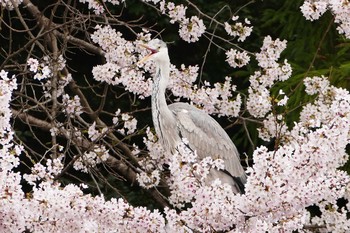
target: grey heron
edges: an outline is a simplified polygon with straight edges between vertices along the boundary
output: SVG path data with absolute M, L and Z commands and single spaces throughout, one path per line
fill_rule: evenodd
M 181 143 L 183 138 L 187 139 L 189 148 L 193 151 L 197 152 L 198 159 L 202 159 L 209 156 L 215 159 L 221 158 L 224 162 L 225 170 L 211 169 L 206 182 L 210 182 L 219 177 L 221 182 L 230 184 L 234 193 L 240 193 L 244 192 L 244 184 L 246 181 L 246 175 L 240 161 L 239 154 L 234 144 L 228 135 L 218 122 L 205 112 L 189 104 L 180 102 L 167 105 L 165 94 L 170 74 L 170 60 L 166 43 L 158 39 L 153 39 L 147 44 L 140 45 L 149 50 L 151 53 L 138 62 L 141 63 L 152 59 L 156 65 L 156 73 L 153 82 L 151 102 L 152 108 L 152 116 L 155 130 L 158 137 L 163 148 L 166 152 L 175 153 L 177 146 Z

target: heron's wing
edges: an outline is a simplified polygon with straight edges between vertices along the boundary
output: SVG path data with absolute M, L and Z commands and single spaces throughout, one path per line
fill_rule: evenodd
M 233 176 L 245 179 L 245 174 L 240 162 L 239 154 L 235 146 L 223 128 L 213 118 L 203 111 L 185 103 L 175 103 L 168 106 L 173 113 L 177 122 L 177 126 L 180 134 L 189 141 L 189 145 L 191 149 L 196 150 L 199 158 L 202 159 L 209 156 L 214 159 L 219 158 L 225 160 L 225 169 Z

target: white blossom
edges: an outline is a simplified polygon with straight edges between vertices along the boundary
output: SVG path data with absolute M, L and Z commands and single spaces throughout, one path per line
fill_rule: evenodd
M 200 19 L 196 16 L 192 16 L 189 20 L 189 18 L 187 18 L 181 21 L 179 32 L 180 37 L 185 41 L 189 43 L 198 41 L 199 39 L 205 31 L 206 28 L 202 20 Z
M 277 105 L 280 106 L 285 106 L 289 98 L 285 95 L 282 99 L 278 101 Z
M 73 165 L 74 169 L 87 173 L 88 173 L 90 168 L 94 168 L 97 165 L 108 160 L 109 154 L 108 150 L 103 146 L 99 146 L 95 145 L 93 149 L 94 150 L 84 152 L 84 154 L 77 159 L 74 163 Z
M 82 3 L 86 3 L 88 4 L 88 8 L 94 11 L 94 13 L 98 15 L 104 13 L 105 11 L 103 4 L 98 1 L 94 0 L 80 0 L 78 1 Z M 113 5 L 118 5 L 124 2 L 126 0 L 103 0 L 103 2 L 108 2 L 112 4 Z
M 0 0 L 0 2 L 1 6 L 6 8 L 10 10 L 12 10 L 16 7 L 17 7 L 24 1 L 22 0 Z
M 69 116 L 71 117 L 78 116 L 82 113 L 82 107 L 81 105 L 79 96 L 76 95 L 71 99 L 68 94 L 64 94 L 62 97 L 62 103 L 64 108 L 63 111 L 64 112 Z
M 28 64 L 30 68 L 29 69 L 30 71 L 36 73 L 38 69 L 39 63 L 39 61 L 38 60 L 33 58 L 29 58 L 27 62 L 27 64 Z
M 328 0 L 324 0 L 312 1 L 306 0 L 301 7 L 300 6 L 301 11 L 305 17 L 307 19 L 312 21 L 317 19 L 326 12 L 328 3 Z
M 337 29 L 340 34 L 344 34 L 346 38 L 350 38 L 350 21 L 349 17 L 350 11 L 350 5 L 348 0 L 305 0 L 303 4 L 300 8 L 305 18 L 311 21 L 319 19 L 328 9 L 334 16 L 334 22 L 338 24 Z
M 178 5 L 176 5 L 172 2 L 168 2 L 166 6 L 168 13 L 169 17 L 171 18 L 170 23 L 172 23 L 172 24 L 176 22 L 183 22 L 186 18 L 186 13 L 187 7 L 183 6 L 182 4 Z
M 304 84 L 306 88 L 305 92 L 310 95 L 317 94 L 317 93 L 324 94 L 328 91 L 329 83 L 328 79 L 323 76 L 319 77 L 316 76 L 311 78 L 309 77 L 305 78 L 304 80 Z
M 89 137 L 91 141 L 96 141 L 97 139 L 101 139 L 105 136 L 107 131 L 109 130 L 107 129 L 109 128 L 105 127 L 101 129 L 97 129 L 96 126 L 96 122 L 92 122 L 94 123 L 88 128 L 88 137 Z
M 247 19 L 245 19 L 245 24 L 244 24 L 240 22 L 235 22 L 238 20 L 238 16 L 233 16 L 232 19 L 235 23 L 233 24 L 227 23 L 229 22 L 224 22 L 225 30 L 229 36 L 238 37 L 238 41 L 242 41 L 241 42 L 245 41 L 248 36 L 250 36 L 250 35 L 252 31 L 252 27 L 246 25 L 250 25 L 250 21 Z
M 148 173 L 149 172 L 144 172 L 138 173 L 136 178 L 139 183 L 141 187 L 143 187 L 147 189 L 154 187 L 155 187 L 159 184 L 160 178 L 160 172 L 157 170 L 153 170 L 152 172 Z
M 239 67 L 239 68 L 245 66 L 250 61 L 250 57 L 248 55 L 246 51 L 240 52 L 240 51 L 233 49 L 231 49 L 226 52 L 227 59 L 226 60 L 230 66 L 234 68 Z
M 286 48 L 286 41 L 282 41 L 278 39 L 274 40 L 269 36 L 264 38 L 263 45 L 260 52 L 256 54 L 256 58 L 259 66 L 263 69 L 263 72 L 257 71 L 252 75 L 250 77 L 250 86 L 248 90 L 249 95 L 247 103 L 247 109 L 253 116 L 261 118 L 265 116 L 269 112 L 272 110 L 272 104 L 271 102 L 273 98 L 270 95 L 269 89 L 275 82 L 280 81 L 284 81 L 288 79 L 291 75 L 292 71 L 290 64 L 285 59 L 283 64 L 278 63 L 278 60 L 282 51 Z M 286 103 L 288 97 L 285 97 L 277 105 L 282 106 Z

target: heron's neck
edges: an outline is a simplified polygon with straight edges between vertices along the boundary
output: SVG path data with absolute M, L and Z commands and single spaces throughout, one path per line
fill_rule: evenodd
M 161 129 L 162 119 L 171 119 L 172 115 L 167 105 L 165 95 L 166 88 L 168 84 L 169 79 L 170 67 L 170 63 L 171 62 L 167 61 L 166 62 L 160 63 L 157 64 L 156 73 L 154 80 L 152 91 L 152 114 L 154 126 L 158 136 L 162 137 L 162 135 L 158 135 L 161 133 Z
M 162 105 L 166 105 L 166 103 L 165 92 L 168 84 L 169 78 L 170 69 L 170 65 L 171 64 L 163 62 L 165 63 L 161 63 L 157 64 L 156 70 L 156 74 L 154 79 L 152 95 L 152 99 Z

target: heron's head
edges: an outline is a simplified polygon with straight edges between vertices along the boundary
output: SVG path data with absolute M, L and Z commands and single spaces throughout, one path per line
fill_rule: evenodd
M 153 39 L 146 44 L 141 44 L 141 46 L 149 50 L 150 52 L 149 54 L 139 61 L 139 63 L 145 62 L 145 61 L 149 60 L 153 60 L 156 62 L 160 62 L 167 61 L 169 60 L 168 51 L 166 43 L 161 40 L 157 39 Z

